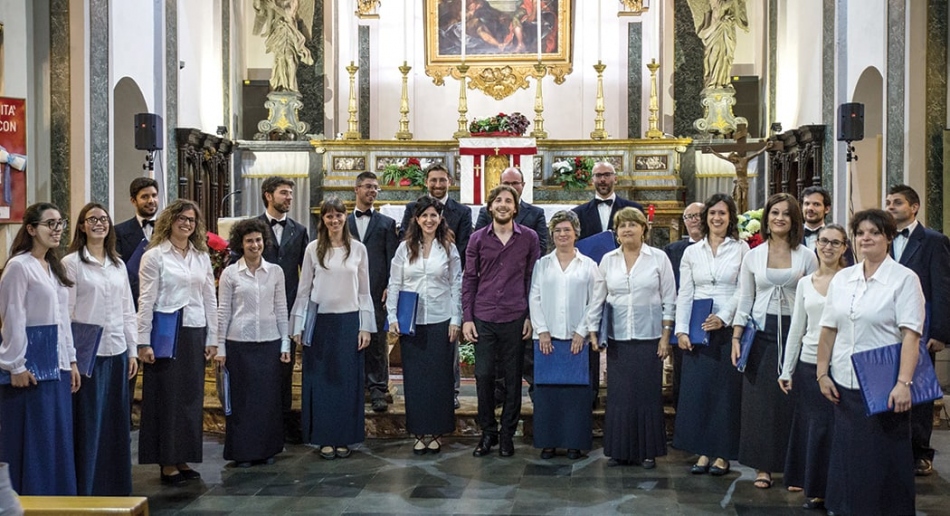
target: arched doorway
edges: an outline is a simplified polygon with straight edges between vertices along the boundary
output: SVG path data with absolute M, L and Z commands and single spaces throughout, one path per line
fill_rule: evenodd
M 855 211 L 871 208 L 878 208 L 882 207 L 883 163 L 883 123 L 884 101 L 883 76 L 876 67 L 868 67 L 861 73 L 854 90 L 851 102 L 862 103 L 864 107 L 864 140 L 852 143 L 860 160 L 852 164 L 852 170 L 853 204 Z
M 142 175 L 145 152 L 136 150 L 134 144 L 134 114 L 149 112 L 141 90 L 135 81 L 127 76 L 119 80 L 114 89 L 114 118 L 112 122 L 113 132 L 114 175 L 113 180 L 114 188 L 112 212 L 114 221 L 122 221 L 132 217 L 135 213 L 129 201 L 128 187 L 133 179 Z

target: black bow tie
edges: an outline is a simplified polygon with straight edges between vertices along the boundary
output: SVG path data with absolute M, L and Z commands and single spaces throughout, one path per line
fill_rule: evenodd
M 154 229 L 155 221 L 153 220 L 142 220 L 142 226 L 143 230 L 146 226 L 152 226 Z
M 354 214 L 356 218 L 359 218 L 364 216 L 371 217 L 373 214 L 373 210 L 362 211 L 358 210 L 354 210 Z
M 909 238 L 910 233 L 910 229 L 908 228 L 904 228 L 898 232 L 898 236 L 903 236 Z
M 805 238 L 807 238 L 818 234 L 822 228 L 814 229 L 810 229 L 806 227 L 804 229 L 804 234 Z
M 613 199 L 602 199 L 596 198 L 598 199 L 595 199 L 596 206 L 600 206 L 601 204 L 605 204 L 609 207 L 611 207 L 613 203 Z
M 272 219 L 270 219 L 270 224 L 272 227 L 276 225 L 279 225 L 286 228 L 287 220 L 286 218 L 282 220 Z

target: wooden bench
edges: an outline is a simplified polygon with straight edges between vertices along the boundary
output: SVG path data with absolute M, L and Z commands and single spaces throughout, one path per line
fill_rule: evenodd
M 59 516 L 106 514 L 111 515 L 126 515 L 145 516 L 149 515 L 147 497 L 96 497 L 64 496 L 20 496 L 19 499 L 26 515 Z

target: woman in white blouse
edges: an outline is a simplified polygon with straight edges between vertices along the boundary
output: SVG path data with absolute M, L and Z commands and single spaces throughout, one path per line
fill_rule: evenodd
M 240 258 L 223 271 L 219 280 L 218 311 L 218 354 L 214 359 L 228 371 L 232 412 L 226 416 L 226 433 L 223 458 L 234 461 L 238 467 L 249 467 L 255 464 L 272 463 L 274 455 L 282 451 L 284 442 L 280 398 L 281 362 L 290 362 L 290 345 L 284 277 L 281 267 L 263 260 L 262 254 L 270 234 L 269 228 L 258 218 L 244 219 L 233 226 L 230 233 L 229 246 Z
M 740 463 L 756 469 L 755 487 L 765 489 L 772 487 L 771 472 L 784 470 L 792 413 L 792 405 L 779 387 L 777 382 L 783 360 L 783 349 L 790 322 L 792 303 L 799 280 L 817 269 L 817 259 L 814 252 L 802 245 L 803 217 L 798 203 L 794 197 L 784 192 L 769 197 L 764 210 L 766 222 L 760 229 L 764 243 L 749 252 L 744 258 L 740 272 L 737 311 L 733 322 L 732 361 L 736 365 L 740 354 L 740 340 L 747 323 L 752 322 L 757 329 L 744 372 L 742 399 L 740 440 L 738 458 Z
M 828 287 L 833 277 L 846 266 L 847 236 L 845 229 L 838 224 L 828 224 L 819 231 L 816 245 L 819 261 L 818 271 L 800 279 L 797 289 L 782 372 L 778 380 L 780 388 L 787 394 L 791 394 L 794 412 L 784 472 L 786 485 L 803 488 L 807 500 L 803 507 L 810 509 L 820 509 L 824 507 L 831 439 L 833 432 L 833 416 L 832 405 L 826 402 L 813 378 L 817 378 L 816 369 L 818 338 L 821 330 L 820 321 L 825 304 Z
M 830 513 L 851 515 L 915 515 L 915 484 L 910 421 L 911 396 L 910 388 L 917 362 L 925 315 L 925 301 L 917 274 L 892 259 L 887 251 L 898 231 L 891 215 L 883 210 L 872 209 L 856 213 L 850 223 L 852 238 L 863 261 L 843 271 L 832 279 L 827 292 L 827 301 L 821 317 L 816 376 L 821 392 L 834 406 L 834 434 L 832 438 L 828 474 L 826 506 Z M 890 393 L 887 405 L 894 410 L 867 417 L 865 413 L 865 405 L 851 361 L 852 354 L 890 345 L 901 343 L 900 363 L 897 378 Z M 891 383 L 893 377 L 882 380 Z
M 126 268 L 115 248 L 116 236 L 111 219 L 104 206 L 97 203 L 88 203 L 80 210 L 69 252 L 63 261 L 68 276 L 75 284 L 69 291 L 69 312 L 72 321 L 100 326 L 102 331 L 92 376 L 86 380 L 74 398 L 74 436 L 76 453 L 78 494 L 89 496 L 130 496 L 132 489 L 131 452 L 129 440 L 130 428 L 130 396 L 129 381 L 138 371 L 136 344 L 136 314 Z
M 730 471 L 730 461 L 738 457 L 742 383 L 741 376 L 731 363 L 731 324 L 736 308 L 739 271 L 743 258 L 749 250 L 748 245 L 737 238 L 737 206 L 730 195 L 718 193 L 706 200 L 701 215 L 701 227 L 704 237 L 701 241 L 686 248 L 680 266 L 680 288 L 677 300 L 675 331 L 679 348 L 683 350 L 682 375 L 673 442 L 675 448 L 700 455 L 690 471 L 694 474 L 724 475 Z M 709 299 L 713 301 L 712 310 L 701 326 L 708 334 L 706 345 L 694 345 L 689 338 L 690 322 L 694 300 Z
M 455 430 L 454 403 L 454 347 L 451 343 L 457 340 L 461 323 L 460 295 L 462 270 L 460 257 L 454 243 L 454 236 L 443 216 L 444 204 L 429 196 L 422 196 L 416 203 L 404 240 L 397 249 L 392 263 L 386 303 L 390 333 L 397 335 L 410 329 L 400 327 L 397 318 L 398 299 L 401 291 L 415 292 L 419 295 L 416 313 L 416 327 L 414 335 L 403 334 L 400 338 L 404 375 L 407 431 L 416 437 L 413 449 L 414 454 L 437 453 L 441 450 L 441 436 Z
M 549 227 L 555 250 L 541 258 L 534 268 L 529 296 L 529 309 L 537 352 L 548 355 L 554 352 L 554 346 L 570 346 L 570 352 L 575 355 L 582 354 L 584 371 L 589 370 L 589 356 L 585 349 L 586 342 L 592 334 L 596 342 L 596 328 L 591 329 L 587 319 L 594 296 L 594 285 L 600 273 L 594 261 L 578 252 L 575 245 L 580 233 L 580 219 L 571 211 L 558 211 L 550 220 Z M 591 450 L 592 421 L 591 402 L 592 391 L 589 384 L 577 385 L 536 384 L 534 394 L 534 446 L 541 449 L 541 459 L 549 459 L 555 456 L 557 448 L 566 448 L 568 459 L 576 460 L 582 456 L 581 450 Z
M 143 364 L 143 381 L 141 423 L 139 435 L 139 464 L 160 464 L 161 480 L 163 484 L 178 484 L 201 476 L 186 463 L 202 461 L 202 434 L 205 362 L 217 355 L 217 308 L 213 274 L 208 251 L 205 226 L 198 206 L 193 201 L 180 199 L 169 205 L 158 217 L 148 248 L 142 257 L 140 267 L 140 291 L 138 317 L 138 355 Z M 173 313 L 181 311 L 176 358 L 156 358 L 151 343 L 153 312 Z
M 77 495 L 73 440 L 73 417 L 71 393 L 75 393 L 81 385 L 71 333 L 68 308 L 68 290 L 73 284 L 59 258 L 58 247 L 67 223 L 55 205 L 43 202 L 31 205 L 24 212 L 22 225 L 14 238 L 0 282 L 0 318 L 2 322 L 0 352 L 0 369 L 9 380 L 9 384 L 0 386 L 0 462 L 8 462 L 12 488 L 21 495 Z M 58 381 L 39 381 L 27 367 L 26 355 L 28 346 L 37 345 L 28 335 L 40 337 L 37 326 L 55 326 L 60 375 Z
M 307 246 L 302 264 L 297 296 L 292 312 L 292 334 L 297 342 L 301 340 L 309 302 L 316 303 L 317 313 L 312 342 L 303 342 L 302 428 L 304 442 L 320 445 L 320 456 L 326 459 L 343 458 L 351 455 L 350 445 L 360 443 L 365 439 L 364 418 L 364 375 L 362 350 L 369 345 L 370 334 L 376 332 L 374 309 L 370 293 L 367 252 L 364 245 L 351 237 L 346 228 L 346 209 L 339 197 L 329 197 L 321 205 L 317 238 Z
M 676 288 L 671 264 L 665 252 L 644 244 L 649 224 L 642 211 L 629 207 L 616 212 L 614 222 L 620 247 L 604 256 L 599 266 L 601 274 L 595 283 L 595 295 L 589 315 L 593 328 L 599 328 L 603 303 L 607 302 L 609 318 L 608 335 L 597 338 L 607 343 L 607 376 L 609 380 L 604 431 L 604 454 L 610 458 L 609 466 L 639 463 L 648 469 L 656 467 L 655 458 L 666 454 L 666 437 L 661 393 L 663 360 L 669 355 L 675 308 Z

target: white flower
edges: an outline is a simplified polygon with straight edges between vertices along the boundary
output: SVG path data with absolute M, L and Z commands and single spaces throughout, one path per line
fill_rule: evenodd
M 739 234 L 739 238 L 742 240 L 747 240 L 751 237 L 751 233 L 746 231 L 740 231 Z
M 755 233 L 761 229 L 761 221 L 753 219 L 746 225 L 745 229 L 751 233 Z
M 552 163 L 552 168 L 555 172 L 559 173 L 563 173 L 572 172 L 573 170 L 572 166 L 565 160 L 560 161 Z

